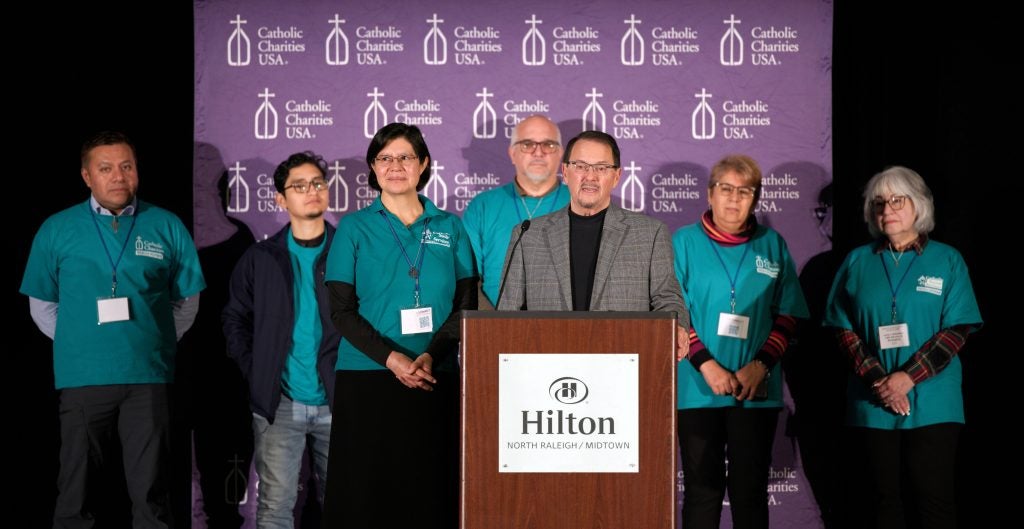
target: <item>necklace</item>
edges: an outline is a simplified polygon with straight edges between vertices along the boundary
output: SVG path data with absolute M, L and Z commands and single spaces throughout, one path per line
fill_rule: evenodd
M 535 205 L 532 211 L 528 208 L 524 197 L 520 194 L 520 199 L 527 214 L 529 220 L 531 220 L 543 202 L 545 197 L 543 195 L 538 201 Z
M 889 252 L 896 266 L 898 267 L 900 260 L 904 254 L 906 248 L 900 251 L 898 255 L 894 252 L 893 246 L 890 242 L 889 247 Z

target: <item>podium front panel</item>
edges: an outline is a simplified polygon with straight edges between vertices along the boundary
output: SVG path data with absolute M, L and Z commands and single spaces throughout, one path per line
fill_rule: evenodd
M 675 521 L 676 390 L 675 385 L 676 322 L 671 314 L 657 313 L 563 312 L 466 312 L 463 318 L 460 362 L 462 367 L 461 524 L 462 529 L 564 529 L 569 528 L 672 529 Z M 606 399 L 619 390 L 625 400 L 635 399 L 635 430 L 630 430 L 632 402 L 613 403 Z M 610 458 L 636 457 L 635 469 L 630 469 L 630 460 L 595 462 L 606 449 Z M 510 452 L 519 449 L 536 456 L 534 462 L 516 458 Z M 505 365 L 506 387 L 501 387 L 502 362 L 520 364 L 518 372 Z M 498 413 L 501 398 L 505 399 L 504 417 Z M 502 446 L 500 421 L 504 420 L 505 438 Z M 602 366 L 580 370 L 589 361 Z M 509 462 L 523 466 L 524 471 L 509 467 Z M 630 357 L 638 365 L 630 370 Z M 636 442 L 627 440 L 634 431 Z

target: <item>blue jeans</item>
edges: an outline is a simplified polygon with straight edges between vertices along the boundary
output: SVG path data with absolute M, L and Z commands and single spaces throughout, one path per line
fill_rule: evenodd
M 310 406 L 293 401 L 282 395 L 273 424 L 263 417 L 253 413 L 253 423 L 255 447 L 254 458 L 259 479 L 257 513 L 257 525 L 259 529 L 270 528 L 293 529 L 295 525 L 294 509 L 297 497 L 300 471 L 308 437 L 311 444 L 313 468 L 318 482 L 317 497 L 322 504 L 326 476 L 332 417 L 328 405 Z

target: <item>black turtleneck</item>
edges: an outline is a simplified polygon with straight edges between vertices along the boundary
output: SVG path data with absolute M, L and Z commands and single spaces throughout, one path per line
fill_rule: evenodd
M 604 220 L 607 212 L 607 208 L 591 216 L 581 216 L 574 213 L 569 208 L 570 228 L 570 258 L 573 310 L 578 311 L 589 311 Z

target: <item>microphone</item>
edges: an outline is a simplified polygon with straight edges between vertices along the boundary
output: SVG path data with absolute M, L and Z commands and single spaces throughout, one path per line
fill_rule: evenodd
M 499 304 L 504 290 L 514 254 L 517 247 L 526 231 L 528 230 L 531 224 L 531 219 L 525 219 L 520 226 L 520 232 L 513 245 L 508 258 L 500 285 L 497 299 L 495 301 L 495 310 L 497 310 Z

